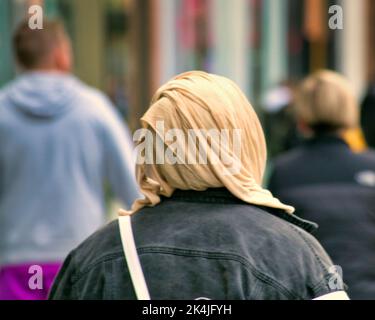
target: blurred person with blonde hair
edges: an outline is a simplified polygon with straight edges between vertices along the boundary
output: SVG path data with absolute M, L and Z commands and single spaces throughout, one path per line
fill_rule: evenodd
M 138 183 L 145 198 L 135 201 L 130 211 L 121 210 L 119 221 L 114 221 L 93 235 L 70 254 L 57 277 L 50 295 L 50 299 L 205 299 L 232 299 L 245 300 L 268 299 L 348 299 L 343 287 L 328 285 L 331 278 L 340 279 L 325 251 L 310 233 L 317 226 L 294 215 L 294 208 L 279 201 L 267 190 L 261 187 L 267 158 L 263 131 L 254 109 L 236 84 L 223 77 L 198 71 L 193 71 L 179 75 L 160 88 L 153 97 L 150 108 L 141 119 L 143 134 L 137 146 L 141 150 L 136 172 Z M 131 225 L 134 231 L 135 245 L 132 249 Z M 196 160 L 205 153 L 204 161 Z M 161 161 L 163 153 L 169 160 Z M 206 142 L 194 139 L 194 135 Z
M 16 61 L 23 73 L 0 91 L 0 299 L 45 299 L 53 279 L 69 251 L 105 223 L 105 193 L 104 184 L 108 183 L 113 193 L 125 206 L 129 206 L 139 194 L 136 184 L 130 134 L 110 102 L 101 92 L 84 84 L 71 74 L 72 56 L 69 38 L 59 21 L 43 19 L 43 29 L 30 29 L 26 20 L 19 25 L 14 34 L 13 42 Z M 43 277 L 35 285 L 32 281 L 38 277 Z
M 371 152 L 354 153 L 343 138 L 348 130 L 359 127 L 359 107 L 349 82 L 342 76 L 334 72 L 325 70 L 314 73 L 302 82 L 296 98 L 295 111 L 300 130 L 308 138 L 303 145 L 275 159 L 269 186 L 274 195 L 294 206 L 301 217 L 317 222 L 319 226 L 316 235 L 332 258 L 335 264 L 340 265 L 343 270 L 344 280 L 349 286 L 349 296 L 354 299 L 375 299 L 375 154 Z

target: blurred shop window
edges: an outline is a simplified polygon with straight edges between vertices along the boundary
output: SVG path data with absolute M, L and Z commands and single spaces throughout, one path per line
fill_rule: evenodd
M 186 70 L 195 69 L 210 70 L 210 55 L 209 55 L 211 46 L 210 27 L 210 1 L 206 0 L 178 0 L 176 20 L 178 33 L 177 34 L 177 59 L 178 71 L 182 72 Z
M 47 0 L 45 4 L 47 11 L 47 15 L 51 17 L 56 17 L 62 20 L 63 20 L 66 30 L 68 33 L 73 43 L 74 43 L 74 31 L 73 12 L 70 0 L 59 0 L 57 1 Z
M 75 60 L 78 67 L 77 73 L 83 80 L 104 90 L 109 97 L 120 112 L 124 118 L 128 119 L 129 115 L 128 82 L 129 72 L 129 14 L 131 1 L 121 0 L 96 0 L 92 2 L 99 14 L 98 19 L 94 22 L 88 22 L 89 16 L 87 12 L 81 11 L 87 7 L 77 5 L 76 1 L 83 1 L 81 0 L 44 0 L 45 7 L 47 10 L 47 16 L 61 18 L 64 22 L 67 30 L 72 40 L 73 47 L 75 52 Z M 83 38 L 89 37 L 90 48 L 100 47 L 103 52 L 98 54 L 98 60 L 94 60 L 90 57 L 89 52 L 85 45 L 78 41 Z M 87 72 L 87 63 L 90 63 L 90 69 L 96 69 L 92 72 Z M 92 80 L 94 76 L 99 78 L 100 82 Z M 89 26 L 94 24 L 97 33 Z M 90 34 L 86 33 L 90 30 Z
M 105 19 L 105 61 L 104 66 L 105 90 L 115 105 L 117 106 L 123 117 L 128 119 L 129 115 L 128 83 L 129 67 L 128 69 L 129 53 L 129 6 L 128 2 L 121 0 L 112 0 L 110 1 L 106 1 L 104 9 Z
M 251 82 L 252 88 L 251 87 L 253 101 L 251 102 L 254 104 L 257 111 L 261 112 L 258 107 L 260 101 L 261 95 L 261 81 L 260 81 L 262 74 L 262 38 L 261 40 L 262 34 L 262 0 L 249 0 L 249 8 L 250 12 L 249 15 L 253 18 L 248 20 L 249 39 L 249 43 L 247 47 L 248 53 L 247 51 L 248 56 L 251 56 L 253 61 L 250 65 L 250 69 L 249 71 L 252 76 L 253 81 Z

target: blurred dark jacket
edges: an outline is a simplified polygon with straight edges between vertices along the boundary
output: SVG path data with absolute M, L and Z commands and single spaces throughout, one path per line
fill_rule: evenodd
M 263 126 L 267 142 L 268 151 L 268 155 L 273 158 L 295 147 L 302 141 L 298 131 L 293 109 L 293 104 L 294 94 L 291 84 L 287 85 L 281 85 L 274 88 L 267 92 L 263 105 Z
M 361 110 L 361 125 L 367 142 L 370 147 L 375 148 L 375 83 L 369 87 L 369 88 L 367 93 L 362 103 Z
M 299 148 L 280 157 L 275 161 L 273 173 L 271 176 L 269 189 L 281 200 L 294 206 L 299 216 L 315 222 L 320 226 L 315 235 L 331 257 L 334 263 L 342 267 L 344 281 L 349 287 L 348 293 L 351 299 L 375 299 L 375 293 L 375 154 L 371 152 L 356 154 L 351 151 L 344 141 L 334 136 L 323 135 L 309 141 Z
M 332 278 L 337 279 L 337 272 L 333 270 L 331 261 L 316 239 L 308 233 L 317 226 L 282 211 L 266 209 L 247 204 L 234 197 L 225 189 L 211 189 L 203 192 L 189 191 L 175 191 L 171 198 L 163 198 L 161 203 L 154 208 L 146 207 L 132 217 L 132 223 L 138 252 L 152 299 L 240 299 L 312 299 L 341 289 L 330 284 Z M 53 286 L 49 299 L 136 299 L 129 275 L 121 243 L 118 221 L 114 221 L 88 239 L 68 256 Z

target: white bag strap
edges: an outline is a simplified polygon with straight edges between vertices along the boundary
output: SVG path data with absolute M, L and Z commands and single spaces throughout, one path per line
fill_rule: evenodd
M 135 291 L 138 300 L 151 300 L 150 296 L 145 279 L 143 271 L 141 266 L 134 239 L 131 222 L 131 216 L 119 216 L 119 225 L 122 244 L 126 259 L 128 268 L 130 275 Z

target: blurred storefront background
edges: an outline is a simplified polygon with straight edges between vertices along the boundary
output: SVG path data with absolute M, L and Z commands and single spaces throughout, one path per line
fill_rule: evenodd
M 329 68 L 341 72 L 351 80 L 360 99 L 368 83 L 375 78 L 375 65 L 371 55 L 375 48 L 375 32 L 374 28 L 375 4 L 372 0 L 134 0 L 0 0 L 0 87 L 12 79 L 17 71 L 11 55 L 11 34 L 15 26 L 27 13 L 27 8 L 33 4 L 43 5 L 46 16 L 62 18 L 72 39 L 75 56 L 75 72 L 82 80 L 103 90 L 109 95 L 133 128 L 137 127 L 139 117 L 147 109 L 152 92 L 161 84 L 176 74 L 190 69 L 201 69 L 230 77 L 239 84 L 257 108 L 261 105 L 268 91 L 286 81 L 296 81 L 318 68 Z M 330 30 L 328 23 L 330 17 L 329 8 L 333 5 L 340 5 L 343 9 L 343 29 Z

